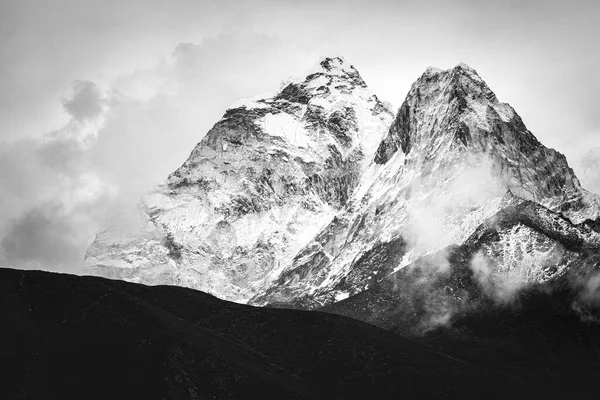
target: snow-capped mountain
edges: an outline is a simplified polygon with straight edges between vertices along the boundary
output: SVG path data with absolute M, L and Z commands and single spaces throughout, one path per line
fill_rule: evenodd
M 598 253 L 599 197 L 583 189 L 563 155 L 540 144 L 509 104 L 502 103 L 473 69 L 461 63 L 450 70 L 427 69 L 411 88 L 395 118 L 367 87 L 356 70 L 341 58 L 325 58 L 307 78 L 294 80 L 273 96 L 241 101 L 229 110 L 192 152 L 188 160 L 163 183 L 145 196 L 133 222 L 101 232 L 88 251 L 86 261 L 89 270 L 104 276 L 151 284 L 175 284 L 207 291 L 221 298 L 260 305 L 283 304 L 311 308 L 342 300 L 380 284 L 386 277 L 395 276 L 405 267 L 432 260 L 439 271 L 456 262 L 451 256 L 457 246 L 468 249 L 465 263 L 484 267 L 489 281 L 512 279 L 522 282 L 543 282 L 562 276 L 567 270 L 595 259 L 589 255 Z
M 92 273 L 149 284 L 181 285 L 209 292 L 225 299 L 243 302 L 264 290 L 329 221 L 343 209 L 369 163 L 393 118 L 393 114 L 369 90 L 356 69 L 341 58 L 325 58 L 306 78 L 293 80 L 274 96 L 238 101 L 197 145 L 183 165 L 169 176 L 167 181 L 147 194 L 135 216 L 121 226 L 113 226 L 98 235 L 86 254 L 86 264 Z
M 471 67 L 460 64 L 447 71 L 430 68 L 413 84 L 393 123 L 344 211 L 340 214 L 304 248 L 265 294 L 252 300 L 257 304 L 282 303 L 313 307 L 344 299 L 367 289 L 375 283 L 423 256 L 435 253 L 450 245 L 463 243 L 491 217 L 508 207 L 506 198 L 530 200 L 548 212 L 541 216 L 556 225 L 555 218 L 566 217 L 564 224 L 578 224 L 598 218 L 598 196 L 583 190 L 563 155 L 545 147 L 529 132 L 516 112 L 507 104 L 499 102 L 495 95 Z M 487 244 L 487 254 L 495 260 L 498 272 L 529 282 L 547 280 L 564 272 L 567 263 L 556 254 L 563 248 L 548 231 L 539 233 L 520 223 L 500 229 L 495 240 Z M 597 234 L 572 228 L 584 238 L 597 240 Z M 545 267 L 542 259 L 556 260 L 554 268 Z M 436 260 L 441 270 L 448 261 L 443 258 Z

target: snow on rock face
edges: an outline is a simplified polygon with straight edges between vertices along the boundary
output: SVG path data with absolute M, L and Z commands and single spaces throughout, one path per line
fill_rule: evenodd
M 306 307 L 319 306 L 362 291 L 418 257 L 437 252 L 450 245 L 463 243 L 486 219 L 507 207 L 505 193 L 544 205 L 550 211 L 560 212 L 574 224 L 598 218 L 598 196 L 583 190 L 563 155 L 542 145 L 527 129 L 518 115 L 508 104 L 500 103 L 495 95 L 473 69 L 461 63 L 454 68 L 446 71 L 429 68 L 412 86 L 386 136 L 378 146 L 372 163 L 364 173 L 345 209 L 306 246 L 268 290 L 251 301 L 256 304 L 283 303 Z M 499 261 L 498 273 L 548 279 L 553 275 L 542 275 L 535 260 L 554 254 L 554 239 L 527 234 L 527 229 L 514 228 L 501 234 L 505 241 L 488 248 Z M 540 254 L 529 259 L 510 259 L 507 240 L 514 242 L 516 238 Z M 557 271 L 563 267 L 555 265 Z
M 377 164 L 386 164 L 400 148 L 405 155 L 408 168 L 418 169 L 422 177 L 426 177 L 441 169 L 450 167 L 470 156 L 479 158 L 483 156 L 506 187 L 519 197 L 540 202 L 581 188 L 563 155 L 542 145 L 527 129 L 520 118 L 508 104 L 498 102 L 496 96 L 474 70 L 464 64 L 460 64 L 451 70 L 438 72 L 427 71 L 412 87 L 393 124 L 386 139 L 380 145 L 375 158 Z
M 594 267 L 600 254 L 600 229 L 588 223 L 574 224 L 562 214 L 552 211 L 535 202 L 519 199 L 509 194 L 513 198 L 504 208 L 480 225 L 466 242 L 471 255 L 475 254 L 485 261 L 490 278 L 505 287 L 517 287 L 535 283 L 543 283 L 562 276 L 576 264 L 579 268 Z M 587 259 L 592 262 L 583 262 Z
M 368 89 L 356 69 L 341 58 L 325 58 L 306 78 L 292 81 L 274 96 L 240 101 L 223 116 L 199 143 L 182 166 L 171 174 L 168 179 L 145 196 L 132 224 L 128 228 L 112 227 L 98 235 L 86 254 L 86 266 L 91 273 L 149 284 L 173 284 L 203 290 L 225 299 L 243 302 L 264 290 L 301 249 L 343 209 L 392 120 L 393 115 Z
M 600 259 L 600 197 L 583 190 L 563 155 L 541 145 L 510 106 L 501 102 L 473 69 L 463 64 L 447 71 L 430 68 L 414 83 L 395 118 L 367 88 L 359 73 L 341 58 L 325 58 L 306 77 L 289 81 L 277 94 L 236 101 L 195 148 L 183 165 L 143 198 L 140 208 L 119 225 L 100 233 L 86 254 L 86 264 L 92 273 L 143 283 L 181 285 L 206 291 L 224 299 L 261 305 L 279 303 L 309 308 L 349 298 L 417 265 L 432 265 L 439 271 L 449 270 L 454 262 L 471 269 L 482 285 L 511 287 L 554 279 Z

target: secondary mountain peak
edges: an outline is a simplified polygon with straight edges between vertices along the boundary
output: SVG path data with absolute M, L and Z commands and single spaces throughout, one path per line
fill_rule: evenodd
M 347 61 L 343 57 L 338 56 L 334 57 L 325 57 L 318 63 L 324 70 L 335 73 L 340 72 L 349 73 L 356 72 L 356 69 Z
M 341 57 L 326 57 L 309 70 L 308 74 L 304 77 L 296 78 L 291 79 L 274 98 L 276 100 L 286 100 L 294 103 L 305 104 L 312 100 L 319 101 L 318 99 L 321 98 L 334 96 L 335 97 L 352 95 L 356 89 L 364 90 L 368 87 L 357 70 L 349 63 Z

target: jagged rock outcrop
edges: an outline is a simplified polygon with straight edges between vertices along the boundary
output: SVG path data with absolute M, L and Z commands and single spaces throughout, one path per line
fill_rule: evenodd
M 583 189 L 563 155 L 542 145 L 525 126 L 522 120 L 508 104 L 500 103 L 492 91 L 472 68 L 460 63 L 455 68 L 445 71 L 429 68 L 412 86 L 386 136 L 377 149 L 372 165 L 367 169 L 346 208 L 295 257 L 292 265 L 282 273 L 266 293 L 253 299 L 255 304 L 280 303 L 302 307 L 315 307 L 348 297 L 363 291 L 422 256 L 435 253 L 449 246 L 463 243 L 488 218 L 501 211 L 507 205 L 502 201 L 508 191 L 521 199 L 532 201 L 559 213 L 575 224 L 597 220 L 599 198 Z M 546 234 L 530 234 L 525 227 L 514 226 L 500 234 L 514 242 L 516 237 L 533 252 L 543 253 L 556 243 Z M 498 263 L 498 270 L 510 270 L 513 275 L 517 269 L 524 280 L 536 281 L 549 278 L 543 270 L 520 260 L 513 265 L 507 261 Z M 563 270 L 568 263 L 561 263 L 556 270 Z
M 273 97 L 244 100 L 228 110 L 196 147 L 183 165 L 169 176 L 167 181 L 147 194 L 131 223 L 114 226 L 99 234 L 87 252 L 86 263 L 89 271 L 103 276 L 150 284 L 180 285 L 206 291 L 222 298 L 242 302 L 263 291 L 292 260 L 296 253 L 304 246 L 337 214 L 343 209 L 374 153 L 393 117 L 392 113 L 371 93 L 355 68 L 341 58 L 325 58 L 307 78 L 292 81 Z

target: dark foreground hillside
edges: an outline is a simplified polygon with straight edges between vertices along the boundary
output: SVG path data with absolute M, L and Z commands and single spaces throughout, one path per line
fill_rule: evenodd
M 501 372 L 451 357 L 393 333 L 349 318 L 320 312 L 250 307 L 220 300 L 204 293 L 179 287 L 152 287 L 92 277 L 83 277 L 35 271 L 0 270 L 0 367 L 3 372 L 0 399 L 195 399 L 218 398 L 363 398 L 494 397 L 570 394 L 562 391 L 559 384 L 531 382 L 519 373 Z M 473 350 L 485 354 L 485 347 L 480 347 Z

